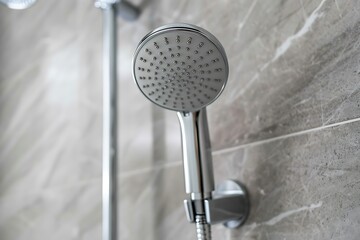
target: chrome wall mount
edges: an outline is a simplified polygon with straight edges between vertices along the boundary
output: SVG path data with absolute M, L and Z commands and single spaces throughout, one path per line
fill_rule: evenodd
M 220 42 L 210 33 L 204 29 L 190 24 L 178 23 L 163 26 L 156 29 L 145 36 L 140 42 L 135 52 L 133 63 L 133 77 L 141 92 L 153 103 L 163 108 L 176 111 L 180 122 L 183 154 L 183 162 L 185 182 L 185 189 L 189 196 L 189 200 L 185 200 L 186 213 L 190 222 L 195 223 L 196 227 L 197 239 L 202 240 L 211 239 L 211 224 L 222 223 L 226 226 L 232 228 L 239 226 L 246 220 L 249 212 L 249 199 L 244 187 L 232 181 L 227 181 L 215 190 L 214 181 L 211 146 L 206 111 L 206 107 L 218 98 L 226 85 L 229 69 L 226 53 Z
M 222 223 L 225 227 L 230 228 L 236 228 L 242 225 L 246 221 L 249 214 L 250 204 L 248 195 L 245 187 L 239 183 L 233 180 L 226 180 L 216 187 L 216 189 L 212 194 L 212 198 L 205 200 L 205 211 L 206 219 L 207 223 L 211 224 L 215 224 Z M 192 200 L 184 199 L 184 205 L 188 221 L 193 223 L 195 222 L 196 208 L 196 204 Z
M 114 8 L 115 13 L 120 16 L 124 19 L 128 21 L 132 21 L 137 20 L 141 13 L 140 8 L 139 8 L 135 6 L 131 3 L 125 0 L 96 0 L 95 3 L 95 7 L 102 9 L 107 9 L 110 7 Z

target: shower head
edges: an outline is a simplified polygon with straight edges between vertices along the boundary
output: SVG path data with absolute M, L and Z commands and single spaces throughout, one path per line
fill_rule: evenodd
M 214 181 L 210 140 L 206 112 L 206 106 L 213 102 L 222 92 L 227 81 L 229 68 L 225 52 L 221 44 L 211 33 L 197 26 L 182 24 L 169 24 L 156 29 L 145 36 L 141 41 L 136 49 L 133 61 L 133 76 L 138 87 L 147 98 L 158 106 L 171 110 L 177 111 L 181 129 L 185 186 L 186 193 L 190 194 L 191 201 L 186 201 L 187 211 L 190 221 L 196 223 L 198 239 L 210 239 L 210 225 L 206 222 L 205 201 L 210 198 L 214 187 Z
M 1 3 L 7 6 L 8 8 L 15 9 L 19 10 L 28 8 L 33 5 L 36 1 L 37 0 L 0 0 L 0 4 Z
M 165 25 L 156 29 L 145 36 L 140 42 L 135 52 L 133 63 L 133 76 L 138 87 L 147 98 L 158 106 L 177 112 L 181 128 L 186 192 L 191 194 L 193 199 L 201 199 L 205 196 L 209 196 L 214 189 L 211 149 L 206 112 L 206 106 L 213 102 L 222 92 L 227 81 L 229 69 L 227 58 L 224 49 L 221 44 L 211 33 L 197 26 L 181 23 Z
M 220 195 L 212 194 L 215 189 L 211 147 L 206 110 L 206 106 L 213 102 L 222 92 L 227 81 L 229 70 L 226 54 L 220 42 L 210 33 L 203 29 L 192 24 L 169 24 L 156 29 L 145 36 L 140 42 L 135 52 L 133 63 L 133 76 L 138 87 L 149 100 L 161 107 L 176 111 L 180 122 L 183 154 L 183 160 L 185 187 L 186 193 L 190 194 L 190 199 L 184 201 L 187 217 L 189 221 L 196 224 L 196 235 L 199 240 L 211 240 L 210 224 L 218 222 L 225 222 L 226 226 L 238 226 L 242 224 L 248 215 L 248 199 L 242 187 L 234 182 L 229 185 L 224 184 L 226 191 L 219 191 Z M 234 205 L 241 207 L 234 209 Z
M 156 29 L 145 36 L 141 41 L 137 47 L 133 61 L 133 76 L 138 87 L 147 98 L 158 106 L 175 111 L 186 112 L 192 112 L 197 111 L 205 107 L 214 101 L 221 93 L 227 81 L 229 69 L 227 59 L 224 49 L 219 41 L 209 32 L 199 27 L 193 25 L 180 23 L 182 24 L 169 24 Z

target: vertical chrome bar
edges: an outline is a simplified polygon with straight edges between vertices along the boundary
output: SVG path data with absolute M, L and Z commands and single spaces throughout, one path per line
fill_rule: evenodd
M 117 37 L 116 26 L 116 12 L 114 4 L 104 4 L 102 8 L 103 10 L 103 94 L 103 157 L 102 190 L 102 204 L 103 211 L 102 215 L 103 221 L 103 240 L 116 240 L 117 234 L 116 226 L 117 222 L 116 178 L 117 144 L 117 103 L 116 54 L 116 41 Z
M 116 67 L 117 45 L 117 31 L 116 18 L 118 13 L 128 20 L 136 20 L 141 10 L 124 0 L 95 0 L 95 6 L 103 10 L 103 154 L 102 158 L 103 163 L 102 170 L 102 202 L 103 240 L 117 240 L 117 193 L 116 189 L 117 177 L 117 89 Z

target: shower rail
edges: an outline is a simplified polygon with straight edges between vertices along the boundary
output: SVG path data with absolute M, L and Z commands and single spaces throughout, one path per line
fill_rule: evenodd
M 117 63 L 116 59 L 117 55 L 117 27 L 116 20 L 118 14 L 127 20 L 135 20 L 139 15 L 140 11 L 135 7 L 126 1 L 112 0 L 99 0 L 95 2 L 95 6 L 103 10 L 103 122 L 102 167 L 102 226 L 102 240 L 117 240 L 117 186 L 116 182 L 117 176 L 117 92 Z

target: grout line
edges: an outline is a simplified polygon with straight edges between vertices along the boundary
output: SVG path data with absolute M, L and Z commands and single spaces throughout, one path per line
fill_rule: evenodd
M 144 168 L 127 171 L 123 172 L 119 172 L 119 175 L 121 179 L 131 177 L 140 174 L 144 174 L 155 170 L 159 170 L 167 168 L 176 167 L 181 166 L 182 162 L 183 161 L 173 161 L 175 162 L 165 163 L 160 165 L 152 166 Z
M 272 138 L 262 140 L 254 142 L 248 143 L 233 147 L 221 149 L 222 150 L 216 150 L 212 152 L 212 155 L 220 155 L 226 153 L 230 153 L 230 152 L 249 147 L 257 146 L 263 144 L 273 142 L 279 140 L 297 136 L 307 134 L 313 132 L 319 131 L 325 129 L 334 127 L 342 125 L 356 122 L 360 121 L 360 118 L 356 118 L 354 119 L 348 120 L 323 126 L 305 130 L 284 135 Z
M 280 140 L 288 138 L 302 135 L 307 134 L 313 132 L 320 131 L 329 128 L 351 123 L 358 122 L 360 121 L 360 118 L 356 118 L 354 119 L 348 120 L 319 127 L 301 131 L 288 134 L 276 137 L 258 141 L 240 145 L 235 147 L 227 148 L 219 150 L 213 151 L 212 154 L 214 156 L 232 152 L 237 150 L 255 146 Z M 151 166 L 144 168 L 127 171 L 119 173 L 119 179 L 125 179 L 140 174 L 144 174 L 149 172 L 173 167 L 177 167 L 182 165 L 182 161 L 173 161 L 175 162 L 166 163 L 159 165 L 155 166 Z

